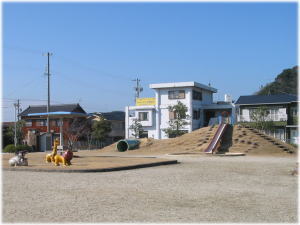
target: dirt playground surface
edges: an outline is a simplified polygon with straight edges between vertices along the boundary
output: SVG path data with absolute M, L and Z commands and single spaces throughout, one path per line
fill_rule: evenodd
M 107 155 L 99 154 L 99 151 L 85 151 L 74 152 L 74 157 L 71 162 L 72 166 L 56 166 L 52 163 L 45 163 L 45 156 L 51 152 L 43 153 L 39 152 L 33 153 L 29 153 L 25 156 L 28 158 L 29 166 L 13 167 L 9 166 L 8 161 L 15 154 L 2 154 L 2 165 L 3 169 L 24 170 L 52 171 L 51 170 L 63 172 L 64 171 L 74 171 L 72 172 L 81 171 L 81 172 L 88 171 L 95 172 L 100 171 L 105 169 L 120 168 L 126 169 L 133 167 L 140 167 L 160 165 L 170 164 L 175 163 L 174 160 L 170 160 L 161 158 L 149 157 L 124 157 L 116 155 Z
M 141 169 L 104 173 L 57 173 L 21 171 L 3 171 L 2 204 L 3 223 L 136 223 L 266 223 L 297 223 L 298 219 L 297 208 L 297 195 L 298 191 L 297 176 L 292 176 L 291 172 L 295 167 L 297 159 L 289 157 L 255 156 L 227 157 L 200 157 L 196 155 L 176 156 L 166 157 L 179 160 L 180 164 L 151 167 Z

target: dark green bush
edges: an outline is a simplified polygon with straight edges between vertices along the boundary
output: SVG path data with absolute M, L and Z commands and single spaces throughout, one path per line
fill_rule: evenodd
M 7 144 L 3 150 L 3 152 L 10 153 L 14 153 L 16 150 L 16 146 L 15 148 L 14 144 L 9 144 L 8 146 Z
M 10 144 L 6 146 L 5 147 L 3 150 L 3 152 L 12 153 L 14 153 L 18 151 L 26 151 L 30 152 L 32 151 L 32 147 L 27 145 L 20 145 L 14 146 L 14 144 Z
M 32 147 L 27 145 L 17 145 L 16 147 L 16 151 L 26 151 L 31 152 L 32 151 Z

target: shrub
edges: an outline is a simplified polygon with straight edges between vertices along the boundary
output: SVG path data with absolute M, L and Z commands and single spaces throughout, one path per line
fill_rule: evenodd
M 15 148 L 14 144 L 9 144 L 8 146 L 7 144 L 3 150 L 3 152 L 10 153 L 14 153 L 16 150 L 16 146 Z
M 16 151 L 26 151 L 31 152 L 32 151 L 32 147 L 27 145 L 17 145 L 16 147 Z
M 26 151 L 30 152 L 32 151 L 32 147 L 27 145 L 20 145 L 14 146 L 14 144 L 10 144 L 6 146 L 5 147 L 3 150 L 3 152 L 12 153 L 14 153 L 20 151 Z

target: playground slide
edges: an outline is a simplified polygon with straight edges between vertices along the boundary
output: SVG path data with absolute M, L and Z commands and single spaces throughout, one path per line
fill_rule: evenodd
M 216 150 L 216 146 L 217 148 L 219 141 L 220 143 L 221 138 L 223 135 L 228 124 L 220 124 L 217 131 L 214 136 L 211 142 L 205 151 L 205 153 L 212 153 Z

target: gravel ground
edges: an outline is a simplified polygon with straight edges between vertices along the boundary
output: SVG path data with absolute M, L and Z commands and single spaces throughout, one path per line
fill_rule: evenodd
M 2 222 L 73 222 L 84 222 L 88 223 L 101 222 L 192 222 L 200 223 L 205 222 L 243 222 L 252 223 L 267 222 L 280 223 L 284 222 L 297 223 L 297 177 L 290 175 L 290 171 L 295 167 L 296 157 L 257 157 L 253 156 L 239 157 L 210 157 L 188 156 L 169 156 L 169 158 L 178 159 L 180 164 L 125 171 L 102 173 L 59 173 L 6 171 L 2 172 L 3 184 Z

